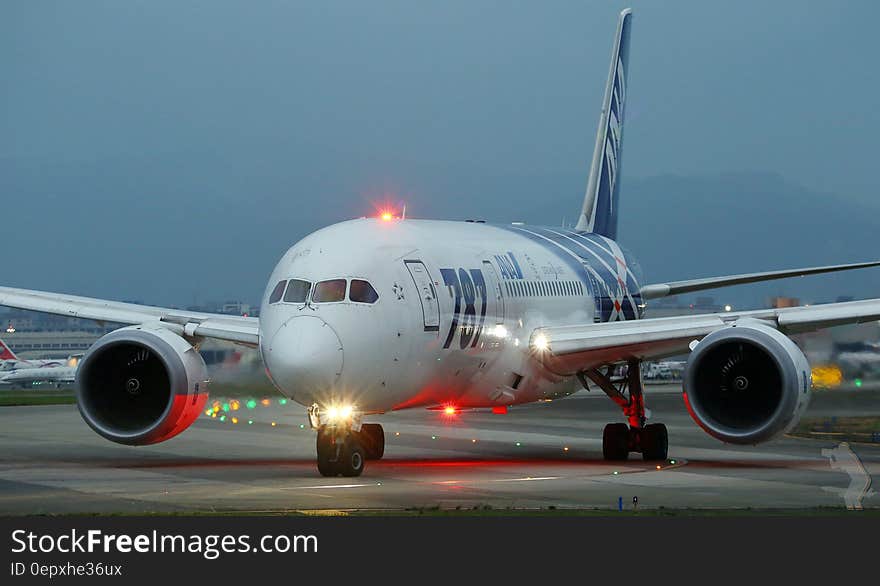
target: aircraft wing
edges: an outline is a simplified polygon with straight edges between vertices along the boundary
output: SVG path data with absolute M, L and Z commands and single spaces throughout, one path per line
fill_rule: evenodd
M 880 261 L 825 266 L 752 273 L 679 281 L 646 285 L 640 288 L 641 297 L 646 300 L 686 293 L 735 285 L 802 276 L 880 266 Z
M 0 306 L 4 306 L 97 321 L 134 325 L 150 322 L 157 322 L 183 335 L 218 339 L 255 347 L 259 344 L 259 322 L 257 318 L 197 312 L 184 310 L 149 306 L 63 294 L 5 287 L 0 287 Z
M 633 358 L 644 359 L 655 359 L 688 352 L 690 343 L 745 318 L 758 319 L 786 334 L 793 334 L 835 326 L 880 320 L 880 298 L 857 301 L 785 308 L 636 320 L 536 328 L 531 334 L 530 345 L 553 371 L 567 374 Z

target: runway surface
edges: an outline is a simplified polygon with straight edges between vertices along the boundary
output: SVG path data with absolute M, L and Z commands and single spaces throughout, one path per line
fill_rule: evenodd
M 880 474 L 880 443 L 839 446 L 836 441 L 783 438 L 758 447 L 724 446 L 706 435 L 687 416 L 680 394 L 667 387 L 647 389 L 653 420 L 668 424 L 670 439 L 670 460 L 658 468 L 634 455 L 626 463 L 610 464 L 601 460 L 601 433 L 605 422 L 623 420 L 605 395 L 581 393 L 565 400 L 512 408 L 508 414 L 464 413 L 452 418 L 422 409 L 375 418 L 386 428 L 386 459 L 369 463 L 360 478 L 321 478 L 314 465 L 315 434 L 308 429 L 303 408 L 294 404 L 245 407 L 226 413 L 226 421 L 204 416 L 179 437 L 159 445 L 135 448 L 117 445 L 100 438 L 85 425 L 74 406 L 0 407 L 0 514 L 179 511 L 446 508 L 617 508 L 619 497 L 628 509 L 636 495 L 640 508 L 842 507 L 847 502 L 867 508 L 880 506 L 871 484 Z M 838 399 L 830 393 L 815 396 L 808 416 L 880 414 L 880 393 Z

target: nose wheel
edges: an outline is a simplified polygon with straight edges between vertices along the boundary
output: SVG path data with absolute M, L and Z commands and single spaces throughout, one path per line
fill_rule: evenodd
M 606 461 L 620 461 L 627 460 L 630 452 L 641 452 L 644 461 L 660 461 L 668 459 L 668 434 L 666 426 L 662 424 L 647 424 L 647 412 L 645 405 L 640 365 L 636 359 L 627 363 L 626 375 L 618 378 L 610 376 L 610 371 L 602 372 L 595 370 L 580 372 L 578 376 L 585 388 L 589 388 L 587 379 L 599 386 L 622 410 L 628 421 L 628 425 L 624 423 L 610 423 L 605 426 L 603 433 L 603 456 Z
M 326 477 L 333 477 L 341 475 L 347 477 L 356 477 L 361 475 L 364 469 L 366 460 L 374 460 L 381 459 L 384 454 L 384 432 L 380 424 L 363 424 L 360 431 L 332 426 L 323 426 L 318 429 L 316 444 L 317 460 L 317 467 L 320 474 Z
M 364 469 L 366 456 L 363 448 L 354 434 L 349 431 L 323 428 L 318 430 L 316 445 L 317 457 L 317 467 L 320 474 L 327 477 L 334 477 L 340 475 L 347 477 L 353 477 L 360 476 Z

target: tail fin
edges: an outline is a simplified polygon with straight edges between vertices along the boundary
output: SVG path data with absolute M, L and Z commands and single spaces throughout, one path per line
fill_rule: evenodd
M 632 19 L 632 9 L 625 9 L 620 14 L 596 141 L 587 188 L 581 213 L 576 227 L 577 231 L 594 232 L 615 239 L 617 231 L 617 215 L 619 195 L 619 183 L 626 93 L 630 34 Z
M 17 356 L 13 353 L 11 349 L 7 346 L 3 340 L 0 340 L 0 360 L 18 360 Z

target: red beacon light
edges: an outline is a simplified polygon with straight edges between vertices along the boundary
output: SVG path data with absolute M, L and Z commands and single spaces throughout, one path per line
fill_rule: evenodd
M 400 213 L 398 213 L 394 210 L 390 208 L 386 208 L 380 209 L 378 213 L 378 217 L 381 221 L 386 222 L 390 222 L 394 220 L 401 220 L 405 219 L 406 209 L 405 205 Z

